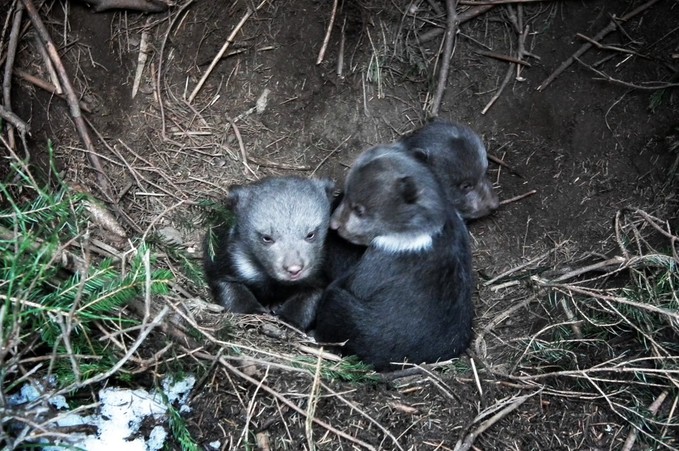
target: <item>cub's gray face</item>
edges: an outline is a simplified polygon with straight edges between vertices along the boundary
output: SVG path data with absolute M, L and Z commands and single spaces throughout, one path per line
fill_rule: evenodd
M 257 278 L 258 270 L 254 264 L 262 268 L 271 277 L 282 282 L 296 282 L 301 281 L 317 273 L 322 262 L 323 246 L 329 225 L 330 209 L 330 198 L 333 186 L 331 182 L 288 177 L 267 179 L 252 185 L 237 188 L 231 192 L 231 199 L 235 200 L 236 226 L 244 245 L 240 248 L 247 252 L 247 256 L 237 256 L 236 261 L 240 273 L 248 278 Z

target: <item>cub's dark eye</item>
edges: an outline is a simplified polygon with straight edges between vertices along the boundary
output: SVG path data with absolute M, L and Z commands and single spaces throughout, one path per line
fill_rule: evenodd
M 359 204 L 354 204 L 350 207 L 354 215 L 360 218 L 364 216 L 365 214 L 365 207 Z
M 308 233 L 305 238 L 306 241 L 312 242 L 316 239 L 316 235 L 317 235 L 315 231 L 312 231 Z
M 469 182 L 463 182 L 459 185 L 459 189 L 465 194 L 471 191 L 474 187 L 473 183 Z
M 274 242 L 274 238 L 269 235 L 261 235 L 261 239 L 263 243 L 268 244 L 273 244 Z

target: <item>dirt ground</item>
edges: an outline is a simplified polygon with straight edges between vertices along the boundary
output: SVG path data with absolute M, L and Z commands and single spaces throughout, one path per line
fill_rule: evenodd
M 94 14 L 79 2 L 48 2 L 41 11 L 84 103 L 89 106 L 95 146 L 107 173 L 118 218 L 131 237 L 166 228 L 179 231 L 181 246 L 197 259 L 203 230 L 193 204 L 204 199 L 219 200 L 231 185 L 278 173 L 330 178 L 341 184 L 346 170 L 361 150 L 380 142 L 389 142 L 424 123 L 437 80 L 442 35 L 421 43 L 424 33 L 445 26 L 445 3 L 438 1 L 341 1 L 322 63 L 316 63 L 333 9 L 328 0 L 269 0 L 250 16 L 192 101 L 187 100 L 221 47 L 254 1 L 229 2 L 181 1 L 168 12 L 155 15 L 119 12 Z M 676 158 L 666 138 L 679 132 L 678 68 L 679 64 L 679 1 L 661 0 L 617 28 L 602 41 L 613 48 L 588 50 L 542 91 L 536 88 L 585 42 L 609 24 L 612 14 L 620 18 L 646 1 L 593 0 L 589 1 L 549 1 L 497 6 L 460 26 L 439 117 L 466 123 L 482 136 L 490 154 L 505 161 L 507 168 L 491 162 L 489 172 L 501 200 L 536 190 L 529 196 L 504 205 L 491 216 L 470 224 L 478 284 L 475 297 L 477 333 L 494 319 L 536 292 L 527 276 L 514 285 L 492 289 L 483 282 L 530 261 L 536 273 L 559 266 L 562 271 L 616 255 L 612 224 L 619 209 L 640 208 L 677 226 L 679 199 L 667 172 Z M 378 449 L 448 450 L 486 418 L 478 415 L 523 396 L 532 395 L 475 439 L 475 449 L 620 449 L 629 432 L 602 397 L 570 396 L 548 393 L 499 378 L 483 368 L 491 364 L 521 375 L 515 364 L 523 339 L 553 319 L 547 306 L 532 304 L 515 312 L 479 341 L 455 365 L 381 383 L 326 382 L 311 414 L 332 427 L 305 424 L 305 417 L 259 385 L 266 385 L 307 411 L 315 378 L 274 366 L 258 366 L 251 375 L 263 383 L 253 385 L 223 369 L 209 368 L 191 403 L 192 413 L 185 417 L 195 440 L 204 448 L 217 439 L 223 449 L 311 449 L 355 449 L 363 446 L 335 432 L 341 431 Z M 36 165 L 48 139 L 54 140 L 58 164 L 68 180 L 101 197 L 100 186 L 75 133 L 64 102 L 24 81 L 13 84 L 14 112 L 30 121 Z M 265 319 L 236 320 L 235 340 L 270 352 L 297 353 L 305 338 Z M 482 112 L 505 78 L 510 63 L 481 53 L 515 55 L 519 36 L 510 22 L 513 15 L 526 31 L 524 66 L 514 68 L 506 87 L 486 113 Z M 149 32 L 150 51 L 137 96 L 130 97 L 143 31 Z M 28 38 L 16 67 L 48 79 Z M 184 291 L 207 298 L 205 289 L 182 278 Z M 659 90 L 647 88 L 673 82 L 656 106 Z M 677 436 L 667 442 L 679 447 Z

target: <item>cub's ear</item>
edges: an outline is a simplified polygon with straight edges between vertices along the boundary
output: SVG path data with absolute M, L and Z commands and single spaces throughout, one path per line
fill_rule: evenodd
M 397 178 L 395 183 L 395 187 L 397 191 L 405 202 L 409 204 L 416 203 L 419 197 L 419 192 L 417 184 L 415 180 L 412 176 L 405 176 Z
M 342 223 L 346 222 L 348 214 L 349 213 L 345 202 L 340 202 L 333 210 L 331 215 L 330 222 L 330 229 L 336 230 L 340 227 Z
M 324 191 L 329 201 L 332 203 L 336 196 L 335 191 L 335 184 L 332 180 L 326 179 L 315 179 L 314 182 L 318 187 Z
M 410 149 L 414 158 L 419 161 L 426 164 L 431 162 L 432 157 L 428 151 L 422 148 L 416 147 L 418 148 L 414 148 Z
M 338 190 L 334 190 L 332 195 L 331 202 L 331 211 L 335 211 L 342 202 L 344 198 L 344 192 L 340 189 L 336 189 Z
M 226 197 L 225 204 L 227 208 L 234 212 L 238 210 L 239 206 L 243 204 L 248 196 L 249 191 L 248 187 L 239 185 L 232 185 L 229 187 L 229 191 Z

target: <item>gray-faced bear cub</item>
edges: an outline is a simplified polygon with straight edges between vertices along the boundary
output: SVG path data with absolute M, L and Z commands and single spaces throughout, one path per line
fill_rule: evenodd
M 368 246 L 353 265 L 346 265 L 345 273 L 332 282 L 325 291 L 318 306 L 315 331 L 316 340 L 327 343 L 345 343 L 341 348 L 342 353 L 356 355 L 379 370 L 389 369 L 391 362 L 432 362 L 456 357 L 467 348 L 472 336 L 473 307 L 471 298 L 473 285 L 470 251 L 466 226 L 458 213 L 446 200 L 442 188 L 429 167 L 404 150 L 404 144 L 400 143 L 377 146 L 362 153 L 348 172 L 343 199 L 332 215 L 331 226 L 343 238 L 356 245 Z
M 296 177 L 271 177 L 247 185 L 230 187 L 227 203 L 235 218 L 235 224 L 220 224 L 210 230 L 205 239 L 203 263 L 208 284 L 216 301 L 233 313 L 261 313 L 270 311 L 271 306 L 284 319 L 304 329 L 313 321 L 316 305 L 325 285 L 322 275 L 323 248 L 329 224 L 333 185 L 331 181 L 307 179 Z

